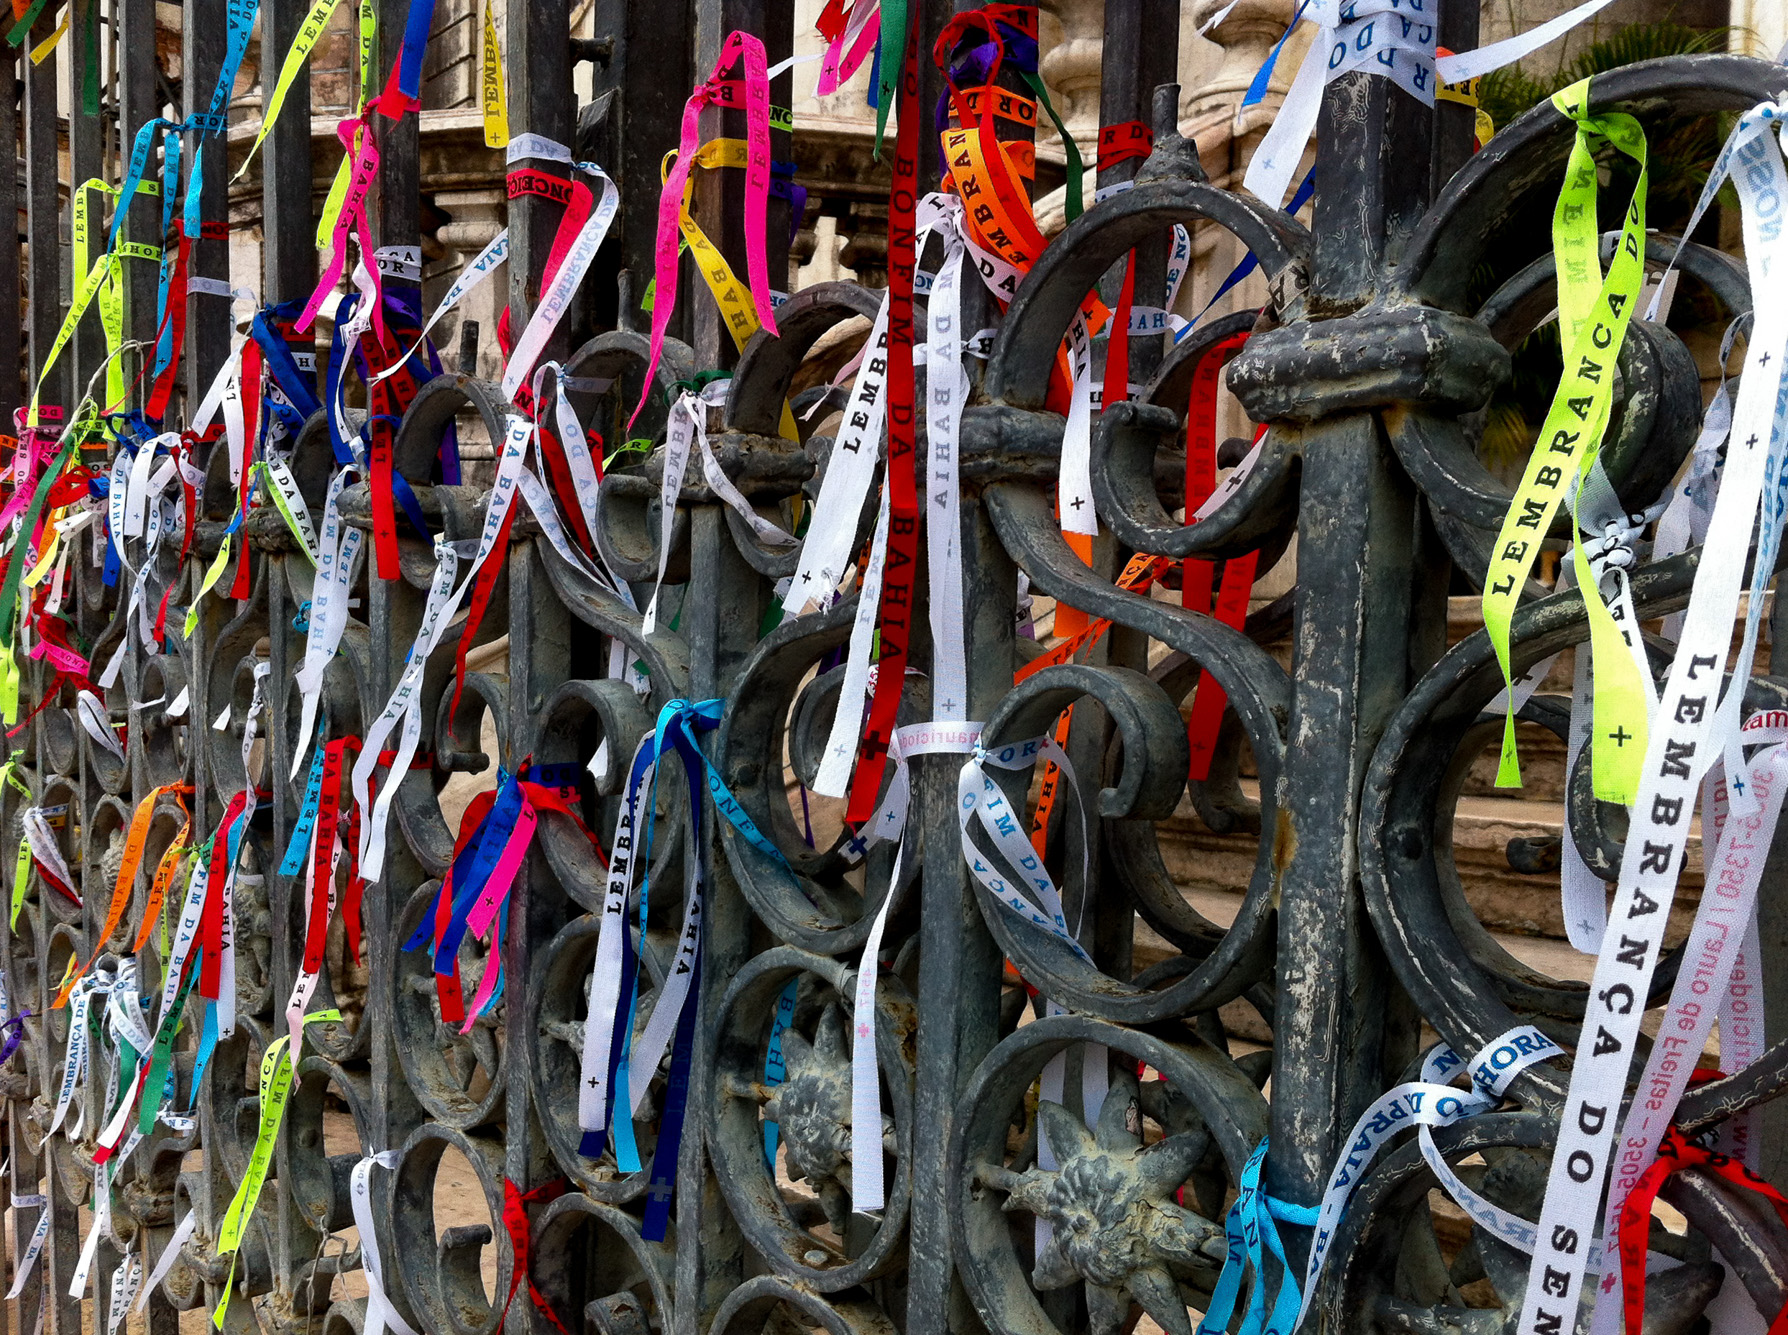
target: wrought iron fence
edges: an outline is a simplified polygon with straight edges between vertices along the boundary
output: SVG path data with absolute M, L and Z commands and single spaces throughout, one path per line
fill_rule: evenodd
M 870 848 L 813 789 L 845 683 L 859 595 L 779 620 L 800 550 L 765 534 L 813 509 L 854 381 L 814 372 L 815 349 L 882 310 L 882 294 L 839 282 L 795 291 L 741 351 L 689 259 L 675 310 L 639 311 L 659 242 L 660 156 L 677 142 L 683 96 L 737 31 L 760 37 L 772 68 L 792 51 L 790 8 L 755 0 L 598 1 L 595 42 L 569 41 L 569 0 L 510 5 L 505 28 L 508 124 L 606 166 L 621 212 L 545 353 L 565 375 L 508 393 L 469 374 L 481 331 L 462 331 L 460 367 L 311 410 L 271 363 L 283 348 L 315 397 L 328 343 L 293 328 L 318 279 L 308 72 L 297 75 L 261 150 L 264 327 L 228 294 L 226 135 L 209 139 L 196 192 L 131 195 L 118 247 L 99 243 L 109 204 L 76 222 L 78 260 L 118 255 L 117 323 L 100 302 L 52 354 L 87 273 L 61 259 L 81 180 L 123 181 L 141 126 L 205 115 L 243 6 L 184 0 L 178 84 L 159 61 L 154 0 L 72 0 L 68 39 L 26 60 L 0 121 L 22 145 L 20 265 L 0 265 L 0 306 L 24 298 L 25 330 L 0 323 L 8 413 L 38 394 L 45 428 L 12 449 L 22 507 L 65 440 L 85 484 L 55 504 L 92 515 L 21 594 L 23 696 L 2 800 L 20 871 L 3 958 L 13 1046 L 3 1072 L 19 1329 L 111 1329 L 148 1270 L 147 1327 L 172 1332 L 197 1308 L 234 1330 L 840 1332 L 1191 1330 L 1223 1284 L 1226 1218 L 1271 1196 L 1287 1261 L 1258 1259 L 1270 1297 L 1326 1247 L 1307 1330 L 1514 1330 L 1529 1266 L 1518 1248 L 1444 1204 L 1418 1139 L 1391 1144 L 1320 1233 L 1295 1209 L 1319 1204 L 1362 1110 L 1418 1069 L 1426 1031 L 1466 1054 L 1524 1023 L 1575 1049 L 1592 991 L 1512 960 L 1478 923 L 1452 864 L 1448 833 L 1470 765 L 1499 734 L 1497 659 L 1484 631 L 1447 648 L 1447 592 L 1480 584 L 1511 492 L 1479 455 L 1482 416 L 1518 348 L 1560 302 L 1545 226 L 1574 136 L 1570 118 L 1543 104 L 1473 153 L 1470 105 L 1422 102 L 1363 70 L 1326 84 L 1311 223 L 1210 179 L 1176 126 L 1179 8 L 1168 0 L 1107 0 L 1100 121 L 1146 151 L 1102 153 L 1084 211 L 1027 266 L 1004 309 L 974 280 L 959 290 L 961 331 L 992 331 L 968 367 L 957 468 L 966 699 L 934 700 L 936 640 L 920 580 L 899 723 L 974 719 L 988 751 L 1052 735 L 1062 748 L 987 781 L 1022 817 L 1051 769 L 1035 841 L 1068 930 L 1015 912 L 965 858 L 961 750 L 915 748 L 888 777 L 908 793 L 905 837 Z M 1076 550 L 1056 513 L 1065 421 L 1057 356 L 1093 293 L 1125 311 L 1168 308 L 1176 228 L 1233 233 L 1268 280 L 1265 304 L 1170 337 L 1140 326 L 1091 433 L 1090 489 L 1104 533 Z M 1658 1229 L 1646 1331 L 1720 1330 L 1736 1294 L 1772 1317 L 1788 1294 L 1788 1231 L 1705 1167 L 1669 1189 L 1688 1231 Z M 559 418 L 560 395 L 608 463 L 586 523 L 564 453 L 547 455 L 547 509 L 506 526 L 469 612 L 413 658 L 450 545 L 479 538 L 495 480 L 451 449 Z M 1686 315 L 1632 325 L 1603 458 L 1626 510 L 1666 497 L 1704 421 Z M 603 942 L 637 962 L 636 1045 L 674 984 L 695 868 L 703 870 L 698 974 L 685 1031 L 594 1147 L 577 1103 Z M 1537 1218 L 1568 1089 L 1558 1062 L 1525 1070 L 1501 1107 L 1433 1132 L 1436 1156 L 1502 1210 Z M 1711 123 L 1788 91 L 1781 66 L 1711 55 L 1622 68 L 1593 81 L 1593 107 Z M 640 810 L 651 894 L 637 943 L 602 932 L 635 746 L 673 701 L 721 701 L 716 724 Z M 540 815 L 494 929 L 435 955 L 481 798 L 528 776 Z M 952 173 L 937 137 L 962 117 L 932 51 L 955 6 L 911 5 L 913 62 L 883 50 L 883 90 L 920 129 L 889 140 L 897 189 L 936 190 Z M 786 272 L 792 191 L 771 191 L 755 224 L 738 158 L 698 174 L 694 215 L 736 271 Z M 1258 837 L 1231 922 L 1203 917 L 1168 874 L 1158 824 L 1188 804 L 1208 830 Z M 1746 1118 L 1768 1165 L 1784 1158 L 1767 1100 L 1788 1081 L 1782 1044 L 1684 1096 L 1675 1123 L 1689 1137 Z M 542 300 L 569 191 L 511 183 L 506 264 L 512 332 Z M 419 247 L 417 119 L 369 118 L 378 159 L 366 216 L 380 248 Z M 310 767 L 342 784 L 364 737 L 392 821 L 381 875 L 310 856 L 308 830 L 339 819 L 351 864 L 370 804 L 307 798 Z M 249 507 L 238 429 L 369 554 L 335 587 L 265 482 Z M 195 864 L 229 881 L 227 976 L 151 1001 L 178 971 Z M 1602 879 L 1618 879 L 1626 830 L 1582 761 L 1570 778 L 1564 842 Z M 1687 247 L 1676 306 L 1707 327 L 1752 309 L 1745 268 L 1711 245 Z M 1514 618 L 1514 676 L 1590 636 L 1581 597 L 1538 587 Z M 711 477 L 663 480 L 679 394 L 717 368 Z M 1225 381 L 1264 436 L 1197 523 L 1196 468 L 1216 468 L 1212 397 Z M 1700 548 L 1637 566 L 1631 596 L 1645 619 L 1684 607 Z M 1295 594 L 1249 615 L 1207 614 L 1213 590 L 1295 558 Z M 308 20 L 300 0 L 262 0 L 258 22 L 264 89 Z M 1025 630 L 1032 595 L 1085 618 L 1078 652 L 1047 654 Z M 319 673 L 313 735 L 295 681 L 331 596 L 343 629 Z M 398 63 L 410 1 L 369 0 L 371 69 Z M 418 291 L 399 254 L 383 281 L 397 348 L 417 337 Z M 1784 1014 L 1775 872 L 1764 877 L 1762 989 Z M 178 365 L 158 366 L 158 289 L 186 284 Z M 80 412 L 83 396 L 139 411 L 165 380 L 169 428 Z M 416 661 L 417 735 L 373 729 Z M 701 139 L 751 139 L 751 115 L 719 103 L 700 112 Z M 1569 733 L 1569 704 L 1543 690 L 1520 705 L 1524 726 Z M 284 1069 L 288 998 L 311 973 L 310 1021 Z M 1476 46 L 1476 6 L 1445 7 L 1439 45 Z M 922 477 L 933 445 L 922 409 L 894 398 Z M 1271 1036 L 1244 1053 L 1223 1020 L 1239 1002 Z M 344 436 L 371 450 L 367 474 L 334 491 Z M 1784 705 L 1781 680 L 1759 670 L 1740 686 L 1752 708 Z M 918 343 L 944 249 L 922 250 Z M 187 1004 L 188 1024 L 143 1048 L 128 1040 Z M 31 52 L 57 25 L 41 3 L 19 18 Z M 867 1155 L 886 1178 L 882 1207 L 862 1209 Z M 1012 58 L 986 94 L 1031 92 Z M 590 62 L 596 101 L 577 106 L 572 62 Z M 769 120 L 769 158 L 791 157 L 787 124 Z M 846 544 L 856 554 L 877 522 L 871 501 Z M 593 180 L 536 156 L 534 178 Z M 1679 964 L 1670 956 L 1648 1001 L 1663 1006 Z M 1645 258 L 1661 272 L 1676 241 L 1653 235 Z M 767 80 L 773 106 L 792 100 L 787 68 Z M 220 367 L 251 367 L 210 406 Z

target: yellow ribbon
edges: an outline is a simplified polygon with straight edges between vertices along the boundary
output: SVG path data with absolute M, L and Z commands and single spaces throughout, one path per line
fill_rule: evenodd
M 501 148 L 509 144 L 510 136 L 506 107 L 506 85 L 502 63 L 502 55 L 494 22 L 491 0 L 485 0 L 483 11 L 481 63 L 481 82 L 485 138 L 488 147 Z
M 72 3 L 65 11 L 62 21 L 50 36 L 31 50 L 30 58 L 32 65 L 40 65 L 56 48 L 70 27 L 73 8 Z
M 739 352 L 762 327 L 748 289 L 742 287 L 724 255 L 713 245 L 694 218 L 690 208 L 693 195 L 694 175 L 692 171 L 686 181 L 679 217 L 679 227 Z M 710 141 L 698 151 L 693 166 L 704 169 L 745 168 L 749 149 L 745 140 L 724 138 Z M 778 431 L 786 440 L 800 440 L 790 407 L 785 399 Z M 676 154 L 666 154 L 661 169 L 661 178 L 667 179 Z

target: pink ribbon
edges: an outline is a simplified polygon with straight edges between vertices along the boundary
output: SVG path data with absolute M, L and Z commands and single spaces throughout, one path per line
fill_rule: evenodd
M 530 845 L 538 820 L 538 812 L 524 796 L 518 818 L 496 866 L 467 917 L 468 930 L 479 939 L 491 941 L 493 948 L 487 958 L 483 975 L 461 1030 L 462 1034 L 469 1033 L 478 1015 L 482 1013 L 494 991 L 501 968 L 501 959 L 491 932 L 498 910 L 506 899 Z
M 28 427 L 20 441 L 17 454 L 24 462 L 22 475 L 15 469 L 15 489 L 0 512 L 0 529 L 4 529 L 27 508 L 34 495 L 34 483 L 43 459 L 44 443 L 39 432 Z
M 84 678 L 89 674 L 89 662 L 72 650 L 40 638 L 31 648 L 29 656 L 34 659 L 48 658 L 55 667 L 64 672 Z
M 324 275 L 310 298 L 296 327 L 299 333 L 308 331 L 314 324 L 323 303 L 334 291 L 345 269 L 346 243 L 351 228 L 360 244 L 362 264 L 368 269 L 372 284 L 372 321 L 381 342 L 387 341 L 382 312 L 380 281 L 365 213 L 365 201 L 372 184 L 377 179 L 380 157 L 372 129 L 364 115 L 344 119 L 338 123 L 337 135 L 344 148 L 353 158 L 351 178 L 332 237 L 332 253 Z M 360 131 L 360 148 L 356 154 L 354 145 L 356 130 Z
M 826 96 L 834 93 L 851 78 L 873 49 L 879 33 L 881 18 L 879 8 L 872 5 L 872 0 L 860 0 L 853 10 L 850 24 L 829 45 L 823 59 L 815 92 L 816 96 Z M 859 22 L 859 13 L 867 16 Z
M 761 40 L 738 30 L 729 34 L 708 80 L 693 90 L 685 105 L 676 160 L 661 192 L 655 251 L 655 286 L 649 360 L 641 399 L 628 423 L 630 428 L 650 395 L 677 292 L 679 219 L 685 189 L 697 146 L 699 112 L 719 97 L 716 90 L 721 74 L 742 58 L 746 87 L 747 147 L 745 222 L 749 284 L 761 326 L 779 338 L 770 297 L 766 235 L 766 214 L 770 181 L 769 98 L 766 57 Z

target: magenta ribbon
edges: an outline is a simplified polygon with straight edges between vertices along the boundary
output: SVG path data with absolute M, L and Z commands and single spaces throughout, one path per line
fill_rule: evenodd
M 15 472 L 15 490 L 0 512 L 0 529 L 4 529 L 25 510 L 33 498 L 35 490 L 34 484 L 43 459 L 44 446 L 37 429 L 27 428 L 17 449 L 26 452 L 28 439 L 28 451 L 22 477 Z
M 33 659 L 49 658 L 52 664 L 61 671 L 84 678 L 89 675 L 89 662 L 72 650 L 40 638 L 31 648 L 29 656 Z
M 489 941 L 491 948 L 478 989 L 467 1011 L 461 1034 L 469 1033 L 477 1016 L 483 1013 L 494 991 L 501 969 L 500 952 L 492 929 L 499 910 L 508 895 L 530 845 L 538 820 L 538 812 L 524 796 L 519 816 L 497 863 L 467 918 L 468 930 L 477 937 Z
M 881 17 L 879 8 L 860 28 L 855 42 L 847 52 L 844 45 L 853 35 L 849 26 L 830 43 L 823 59 L 815 92 L 816 96 L 826 96 L 834 93 L 851 78 L 874 47 L 880 33 Z M 870 0 L 858 0 L 866 6 Z
M 362 264 L 368 268 L 373 286 L 373 324 L 382 343 L 386 341 L 381 285 L 365 212 L 365 202 L 372 184 L 377 179 L 380 158 L 372 128 L 366 116 L 343 118 L 337 125 L 337 135 L 344 149 L 354 157 L 351 178 L 332 237 L 332 254 L 325 273 L 306 305 L 296 328 L 301 334 L 312 327 L 324 302 L 337 286 L 345 269 L 346 242 L 351 228 L 359 240 Z M 354 134 L 357 127 L 363 129 L 360 151 L 354 152 Z
M 694 89 L 685 104 L 676 159 L 661 192 L 655 251 L 655 284 L 649 360 L 641 398 L 628 422 L 630 429 L 651 393 L 677 291 L 679 218 L 685 189 L 697 147 L 699 112 L 714 100 L 721 74 L 742 58 L 746 88 L 747 148 L 745 223 L 749 283 L 760 324 L 774 336 L 779 336 L 770 295 L 766 234 L 771 165 L 769 141 L 769 95 L 766 57 L 762 41 L 748 33 L 730 32 L 708 80 Z

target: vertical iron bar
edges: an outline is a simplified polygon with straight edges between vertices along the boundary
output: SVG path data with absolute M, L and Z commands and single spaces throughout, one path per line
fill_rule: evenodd
M 376 113 L 371 119 L 380 154 L 378 179 L 374 189 L 374 245 L 380 247 L 420 244 L 420 154 L 419 113 L 409 113 L 395 121 Z M 377 32 L 371 75 L 375 92 L 398 63 L 411 0 L 376 0 Z M 522 63 L 511 55 L 511 70 Z
M 23 325 L 20 318 L 22 245 L 15 248 L 13 260 L 0 263 L 0 345 L 0 368 L 7 368 L 0 377 L 0 433 L 13 434 L 13 412 L 23 403 L 24 384 L 22 367 L 24 350 Z M 0 215 L 8 219 L 6 226 L 17 238 L 20 206 L 18 160 L 20 87 L 17 80 L 18 53 L 14 52 L 0 60 L 0 145 L 6 162 L 0 180 Z
M 631 310 L 618 312 L 620 328 L 637 327 L 644 317 L 636 305 L 652 275 L 660 193 L 660 162 L 666 147 L 677 141 L 683 104 L 695 76 L 693 69 L 694 14 L 690 0 L 665 0 L 652 4 L 612 0 L 597 7 L 597 33 L 614 32 L 617 49 L 606 70 L 598 68 L 593 87 L 598 99 L 612 87 L 615 100 L 608 114 L 609 132 L 606 150 L 613 161 L 600 161 L 620 188 L 620 214 L 612 234 L 619 238 L 618 263 L 632 270 Z M 668 331 L 670 335 L 688 342 L 687 305 L 679 301 Z M 692 267 L 685 274 L 687 281 L 698 281 Z
M 127 161 L 139 128 L 157 115 L 162 105 L 156 57 L 156 0 L 117 0 L 120 63 L 118 128 L 121 155 Z M 127 341 L 149 342 L 155 337 L 158 265 L 154 260 L 129 257 L 123 260 L 124 335 Z M 120 201 L 117 206 L 128 210 L 120 241 L 162 246 L 160 196 L 139 192 L 131 201 Z M 123 357 L 126 385 L 135 383 L 140 370 L 153 365 L 153 354 L 134 352 Z M 128 396 L 128 403 L 142 403 L 141 388 Z M 154 175 L 153 155 L 148 173 Z
M 537 739 L 547 699 L 572 673 L 570 614 L 554 592 L 534 542 L 512 545 L 508 557 L 510 632 L 508 666 L 508 735 L 517 739 Z M 527 1052 L 526 1031 L 537 1013 L 526 999 L 536 985 L 536 958 L 567 918 L 568 902 L 539 847 L 532 848 L 510 896 L 504 963 L 510 989 L 505 1011 L 508 1052 Z M 525 1192 L 557 1174 L 534 1104 L 536 1072 L 521 1060 L 506 1062 L 507 1101 L 504 1174 Z M 510 1335 L 547 1335 L 552 1329 L 530 1301 L 512 1304 L 506 1327 Z
M 1293 702 L 1279 803 L 1294 849 L 1281 884 L 1269 1188 L 1283 1200 L 1316 1203 L 1346 1127 L 1381 1087 L 1387 1009 L 1394 989 L 1366 918 L 1358 880 L 1357 832 L 1361 777 L 1383 724 L 1404 693 L 1408 677 L 1415 497 L 1373 414 L 1350 414 L 1306 428 L 1299 528 L 1299 594 L 1293 646 Z M 1427 201 L 1433 114 L 1388 81 L 1356 72 L 1328 85 L 1318 132 L 1330 170 L 1318 184 L 1310 308 L 1320 316 L 1346 313 L 1370 298 L 1382 269 Z M 1298 1265 L 1308 1236 L 1289 1238 Z
M 547 697 L 571 672 L 569 613 L 552 591 L 534 543 L 520 542 L 507 555 L 510 622 L 508 732 L 519 748 L 514 764 L 536 736 Z M 567 0 L 542 0 L 538 3 L 510 5 L 507 16 L 508 94 L 512 134 L 530 132 L 569 146 L 576 121 L 569 49 L 570 7 Z M 510 1054 L 528 1051 L 526 1032 L 534 1012 L 529 1002 L 536 956 L 566 917 L 567 900 L 537 847 L 529 855 L 510 893 L 504 962 L 510 990 L 504 1011 Z M 539 299 L 548 253 L 563 211 L 538 198 L 525 196 L 510 201 L 508 274 L 511 329 L 518 338 Z M 507 1061 L 505 1175 L 525 1193 L 555 1174 L 534 1104 L 533 1073 L 520 1060 Z M 512 1304 L 506 1325 L 510 1335 L 542 1335 L 549 1327 L 530 1301 Z M 565 314 L 540 359 L 562 358 L 571 331 L 580 326 L 586 299 L 579 296 Z M 561 177 L 571 173 L 563 164 L 535 160 L 531 167 Z
M 308 72 L 292 82 L 280 116 L 263 146 L 261 164 L 264 240 L 264 300 L 270 303 L 306 298 L 316 283 L 316 254 L 311 213 L 310 86 Z M 261 78 L 268 98 L 284 58 L 304 20 L 308 7 L 304 0 L 262 0 Z
M 49 350 L 61 323 L 64 303 L 60 252 L 57 67 L 57 54 L 53 51 L 39 64 L 24 62 L 25 149 L 27 184 L 29 264 L 28 288 L 32 389 L 41 382 L 40 403 L 70 408 L 68 387 L 72 382 L 67 362 L 60 357 L 47 378 L 42 377 Z M 55 27 L 54 15 L 41 16 L 25 43 L 28 48 L 48 37 Z
M 946 1203 L 955 1186 L 947 1164 L 956 1102 L 974 1069 L 998 1040 L 1001 956 L 982 918 L 969 872 L 954 838 L 927 838 L 923 841 L 919 951 L 928 989 L 948 1003 L 920 1007 L 916 1044 L 914 1122 L 928 1131 L 912 1141 L 910 1230 L 911 1241 L 906 1319 L 907 1335 L 940 1335 L 981 1329 L 954 1263 Z M 1011 688 L 1015 649 L 1016 569 L 994 532 L 977 495 L 964 495 L 960 509 L 965 642 L 968 646 L 968 718 L 986 720 Z M 941 93 L 946 85 L 933 60 L 933 44 L 953 12 L 979 7 L 960 3 L 935 3 L 913 10 L 909 21 L 925 23 L 917 38 L 920 77 L 920 192 L 937 187 L 931 164 L 942 170 L 933 86 Z M 958 756 L 915 756 L 912 829 L 955 830 Z M 964 278 L 960 327 L 969 332 L 994 321 L 998 313 L 981 283 Z M 894 122 L 891 115 L 883 153 L 893 151 Z M 1001 83 L 1028 93 L 1004 70 Z M 981 364 L 969 358 L 972 376 Z
M 88 78 L 98 79 L 100 71 L 86 69 L 86 26 L 98 23 L 98 0 L 71 0 L 72 19 L 62 47 L 68 52 L 70 75 L 69 134 L 69 195 L 71 212 L 79 198 L 76 192 L 88 179 L 104 179 L 102 152 L 103 123 L 100 116 L 84 111 Z M 76 386 L 83 389 L 104 356 L 104 339 L 97 299 L 83 317 L 64 356 L 71 356 Z M 95 232 L 106 216 L 105 200 L 97 190 L 88 201 L 89 227 Z M 88 264 L 96 262 L 103 249 L 103 238 L 89 236 Z M 71 269 L 70 293 L 78 292 L 86 276 Z
M 788 55 L 792 44 L 792 7 L 760 0 L 703 0 L 697 11 L 695 76 L 702 79 L 712 70 L 728 34 L 736 30 L 763 38 L 768 65 L 774 66 Z M 746 260 L 744 174 L 740 168 L 696 170 L 694 200 L 697 217 L 712 242 L 726 258 L 743 289 L 749 280 Z M 731 369 L 739 353 L 708 287 L 698 276 L 689 297 L 695 320 L 693 343 L 698 369 Z M 771 286 L 778 289 L 786 282 L 789 244 L 789 210 L 787 201 L 771 196 L 766 213 L 766 262 Z M 748 131 L 745 111 L 710 106 L 701 113 L 701 143 L 724 137 L 744 140 Z M 773 127 L 770 134 L 772 159 L 785 161 L 793 155 L 789 133 Z M 771 104 L 788 106 L 793 74 L 785 72 L 771 83 Z M 743 78 L 743 68 L 736 68 L 722 77 Z
M 703 1101 L 713 1093 L 709 1079 L 691 1079 L 678 1172 L 675 1335 L 693 1335 L 710 1327 L 715 1311 L 729 1292 L 746 1278 L 743 1242 L 710 1171 L 699 1127 L 705 1124 Z M 745 563 L 733 541 L 720 505 L 688 506 L 691 548 L 690 591 L 701 590 L 701 608 L 687 619 L 691 698 L 702 701 L 727 694 L 753 642 L 763 613 L 763 582 Z M 709 799 L 704 801 L 701 856 L 706 877 L 699 1010 L 691 1062 L 692 1073 L 707 1073 L 713 1068 L 713 1036 L 720 1019 L 719 1004 L 730 981 L 747 959 L 751 917 L 719 839 L 717 823 L 724 818 Z
M 957 1100 L 977 1065 L 998 1042 L 1001 956 L 981 915 L 973 884 L 954 833 L 957 825 L 956 794 L 961 758 L 949 755 L 914 756 L 914 798 L 909 823 L 914 830 L 949 832 L 950 838 L 925 837 L 921 886 L 920 957 L 928 993 L 942 1003 L 919 1007 L 914 1118 L 925 1134 L 913 1137 L 910 1271 L 906 1328 L 909 1335 L 944 1335 L 981 1329 L 954 1264 L 947 1211 L 949 1196 L 958 1186 L 948 1170 L 948 1152 Z M 965 495 L 961 503 L 965 635 L 968 653 L 968 717 L 985 721 L 1012 688 L 1017 569 L 996 536 L 978 496 Z
M 227 38 L 227 0 L 187 0 L 183 32 L 183 103 L 186 116 L 208 111 L 221 73 Z M 189 290 L 185 347 L 188 403 L 195 406 L 227 357 L 230 338 L 230 299 Z M 204 136 L 200 209 L 201 224 L 228 225 L 227 193 L 228 159 L 226 133 Z M 202 235 L 191 239 L 189 277 L 228 281 L 229 277 L 228 239 L 207 240 Z M 193 151 L 201 136 L 188 135 L 188 152 Z M 180 220 L 184 199 L 175 202 L 175 221 Z
M 510 5 L 507 18 L 508 92 L 512 134 L 533 133 L 569 145 L 575 120 L 568 37 L 570 17 L 569 0 L 540 0 L 536 3 Z M 511 329 L 518 338 L 538 300 L 547 257 L 562 214 L 560 207 L 536 196 L 525 195 L 509 201 L 510 250 L 508 272 Z M 576 295 L 540 360 L 562 357 L 570 332 L 581 325 L 587 297 Z M 570 169 L 554 162 L 531 160 L 532 170 L 564 178 Z

